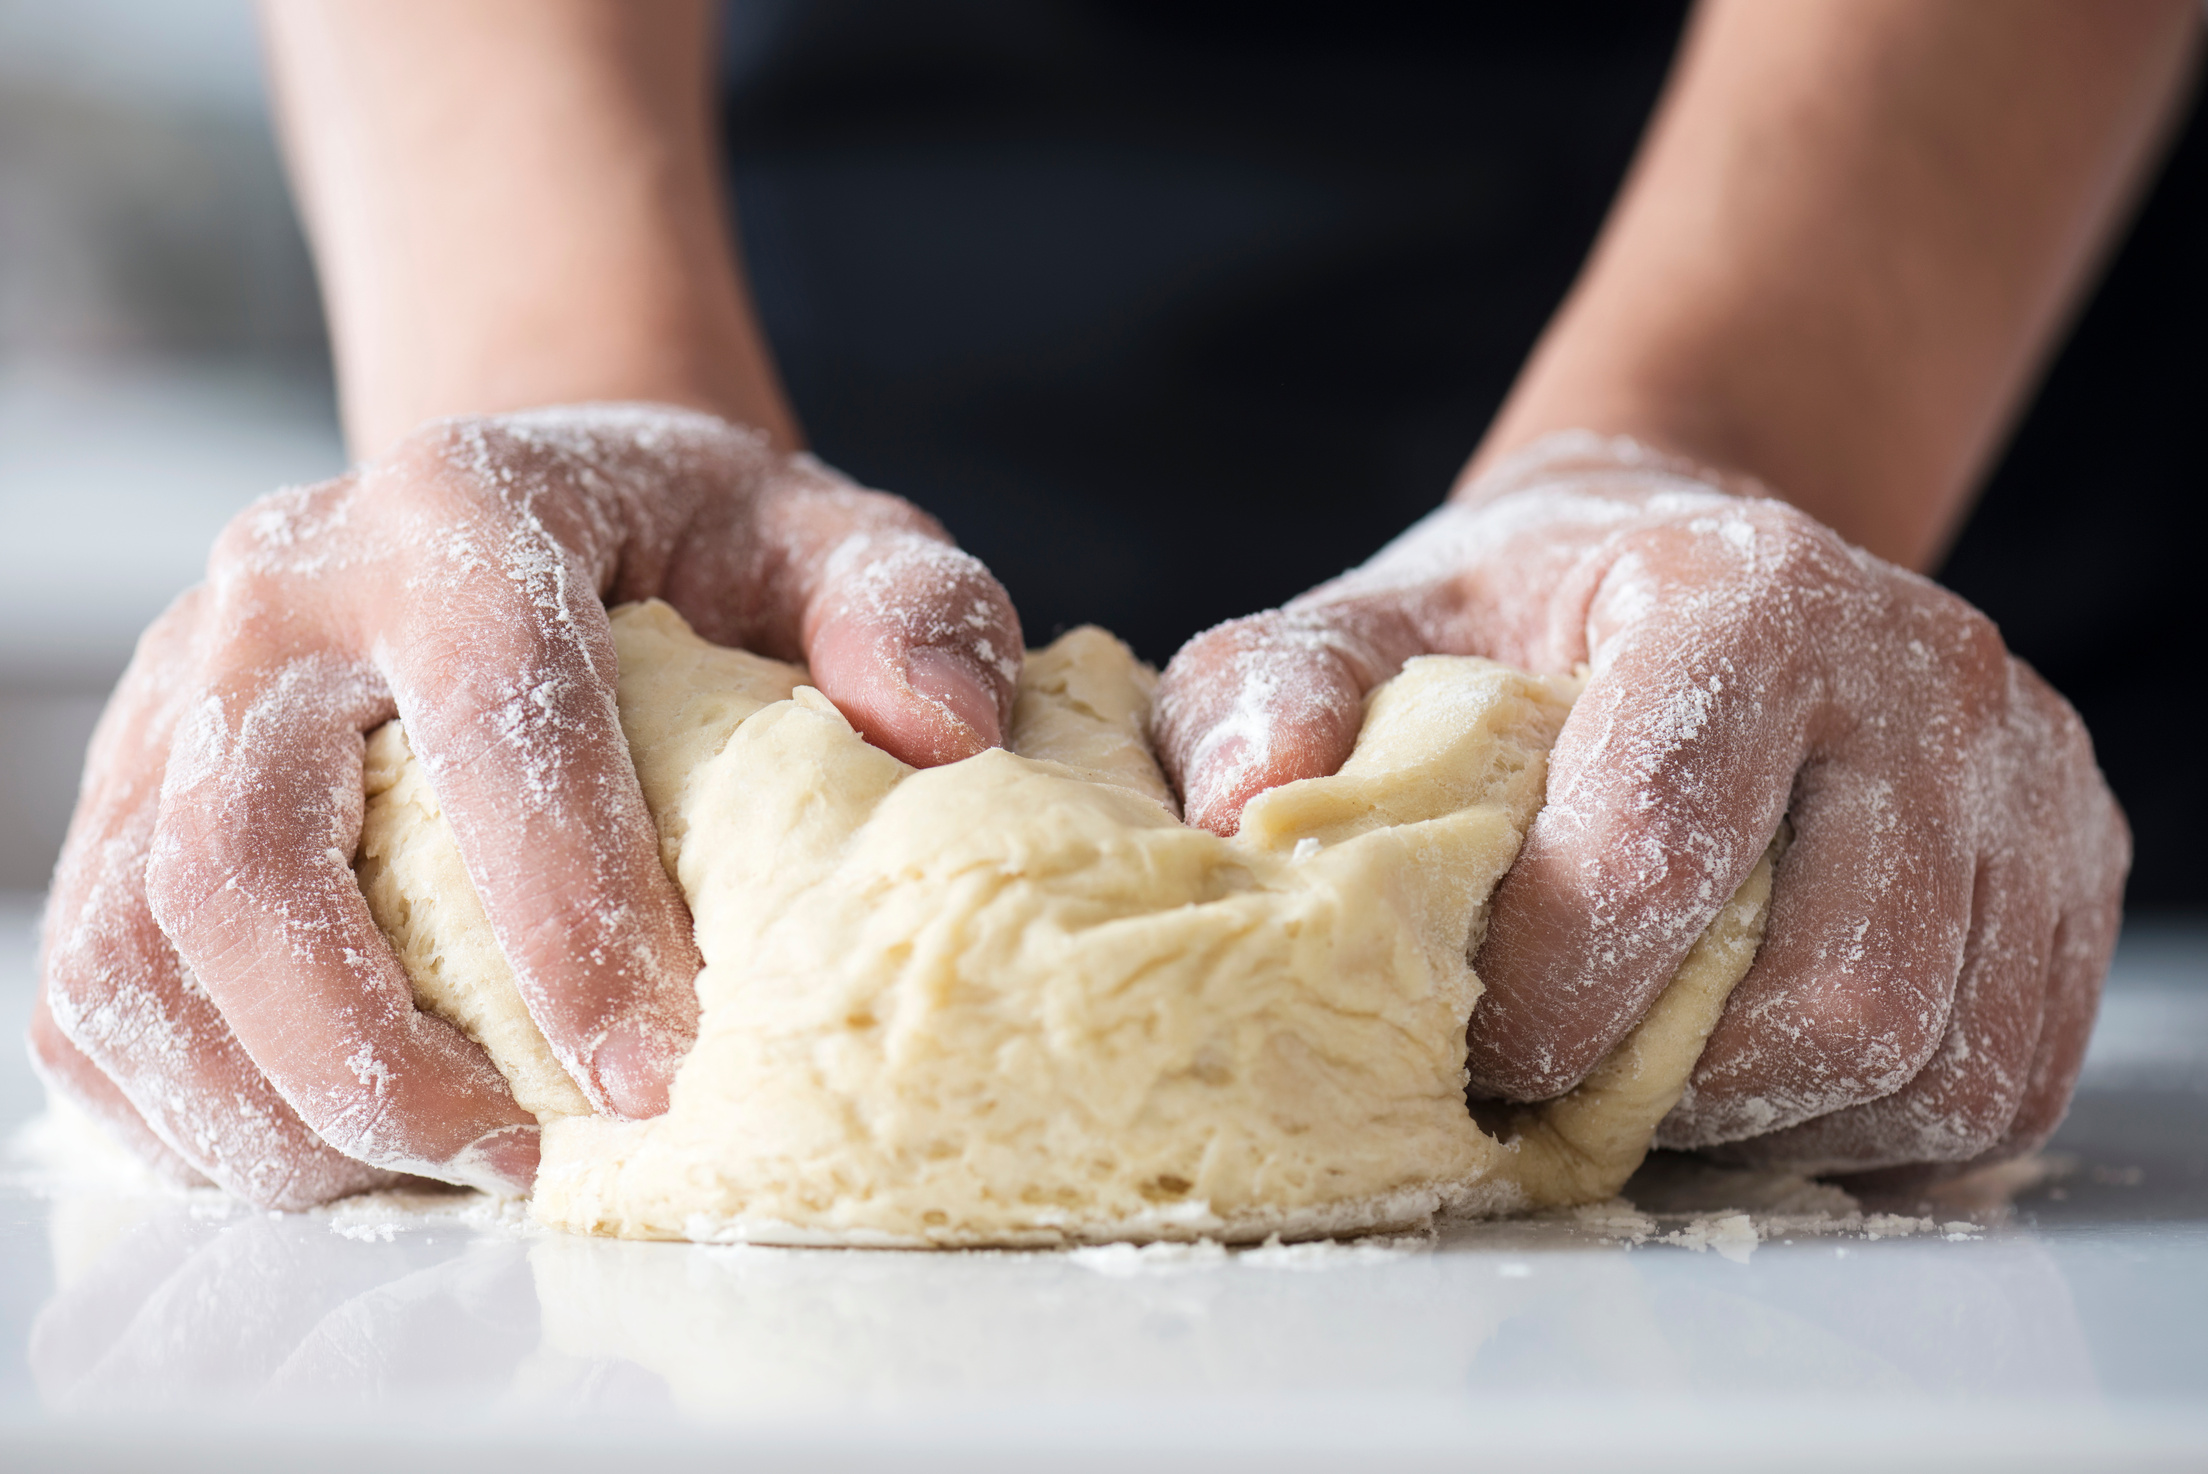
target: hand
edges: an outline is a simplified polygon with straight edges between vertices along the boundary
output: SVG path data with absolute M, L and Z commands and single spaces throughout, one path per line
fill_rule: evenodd
M 1932 583 L 1859 551 L 1799 511 L 1623 443 L 1569 434 L 1543 442 L 1416 526 L 1365 565 L 1283 607 L 1205 632 L 1176 655 L 1161 683 L 1156 733 L 1191 822 L 1230 834 L 1255 792 L 1336 769 L 1355 742 L 1364 694 L 1419 652 L 1479 654 L 1543 673 L 1587 667 L 1590 678 L 1551 755 L 1546 802 L 1499 893 L 1475 964 L 1487 987 L 1469 1031 L 1472 1090 L 1486 1097 L 1535 1101 L 1568 1091 L 1639 1019 L 1785 818 L 1793 827 L 1762 952 L 1731 1000 L 1658 1144 L 1828 1173 L 1969 1162 L 2028 1151 L 2058 1123 L 2076 1076 L 2118 922 L 2129 837 L 2075 712 L 2003 646 L 1991 621 Z
M 709 415 L 620 404 L 433 423 L 358 472 L 263 499 L 234 520 L 216 546 L 206 583 L 188 592 L 149 629 L 99 728 L 48 914 L 34 1055 L 49 1079 L 177 1177 L 203 1176 L 261 1205 L 301 1207 L 412 1173 L 512 1192 L 533 1180 L 538 1132 L 479 1049 L 414 1003 L 408 978 L 371 920 L 350 869 L 362 818 L 362 735 L 395 715 L 405 718 L 533 1018 L 596 1109 L 633 1118 L 657 1112 L 694 1028 L 697 957 L 685 904 L 666 872 L 617 719 L 607 602 L 666 597 L 709 639 L 810 663 L 814 680 L 874 743 L 918 766 L 966 757 L 1001 740 L 1024 646 L 1001 586 L 923 513 Z

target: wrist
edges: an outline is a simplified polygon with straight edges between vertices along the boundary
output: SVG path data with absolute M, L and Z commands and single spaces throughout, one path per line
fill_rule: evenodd
M 688 405 L 761 428 L 786 450 L 800 439 L 740 278 L 713 128 L 710 63 L 713 8 L 703 0 L 648 6 L 520 0 L 455 7 L 387 0 L 342 3 L 268 8 L 269 47 L 283 132 L 328 309 L 348 439 L 357 457 L 371 457 L 426 420 L 568 402 L 643 401 Z
M 336 357 L 348 441 L 362 459 L 374 455 L 418 425 L 456 415 L 495 414 L 568 403 L 645 402 L 694 408 L 760 430 L 782 451 L 801 449 L 804 440 L 757 325 L 725 260 L 668 261 L 664 233 L 658 248 L 600 252 L 595 263 L 521 258 L 501 274 L 484 262 L 476 271 L 448 258 L 439 274 L 396 293 L 396 310 L 372 314 L 342 299 L 332 304 Z
M 1627 435 L 1577 428 L 1552 431 L 1498 454 L 1484 448 L 1467 467 L 1448 497 L 1452 504 L 1476 508 L 1533 487 L 1570 483 L 1582 493 L 1631 493 L 1637 501 L 1656 489 L 1712 491 L 1735 497 L 1774 498 L 1775 493 L 1754 476 Z
M 489 335 L 483 343 L 436 364 L 434 373 L 411 379 L 372 373 L 341 374 L 347 437 L 357 460 L 374 459 L 423 425 L 465 416 L 496 416 L 576 405 L 649 404 L 695 410 L 763 434 L 776 451 L 801 450 L 804 439 L 770 364 L 759 354 L 750 361 L 706 345 L 657 342 L 635 335 L 596 337 L 564 335 L 555 343 L 542 334 Z

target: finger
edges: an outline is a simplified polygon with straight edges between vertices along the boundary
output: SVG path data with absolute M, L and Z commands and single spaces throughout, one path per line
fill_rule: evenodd
M 41 969 L 41 1001 L 56 1030 L 116 1091 L 162 1146 L 223 1188 L 265 1207 L 300 1208 L 390 1182 L 390 1176 L 343 1155 L 318 1138 L 247 1056 L 209 996 L 193 982 L 151 913 L 144 885 L 164 766 L 170 745 L 177 674 L 188 666 L 188 638 L 201 597 L 189 593 L 149 631 L 97 730 L 88 757 L 87 784 L 61 857 L 48 909 Z
M 48 966 L 47 985 L 56 1027 L 115 1086 L 147 1129 L 190 1167 L 235 1195 L 263 1207 L 297 1210 L 392 1182 L 391 1176 L 332 1148 L 295 1111 L 241 1047 L 210 997 L 194 985 L 142 901 L 143 846 L 135 846 L 141 859 L 126 875 L 109 874 L 89 890 L 68 939 Z M 127 1146 L 136 1146 L 135 1134 L 111 1112 L 94 1109 Z
M 1362 724 L 1364 696 L 1425 645 L 1413 619 L 1391 600 L 1365 599 L 1290 606 L 1220 625 L 1190 640 L 1170 661 L 1158 687 L 1152 725 L 1162 764 L 1182 798 L 1187 822 L 1225 836 L 1237 832 L 1243 808 L 1255 795 L 1284 783 L 1334 773 L 1350 755 Z
M 383 671 L 522 997 L 553 1052 L 597 1109 L 634 1119 L 663 1112 L 672 1076 L 695 1036 L 697 954 L 688 908 L 661 860 L 657 833 L 629 756 L 615 699 L 617 659 L 593 569 L 549 528 L 494 501 L 455 498 L 437 505 L 450 548 L 436 599 L 410 599 L 382 646 Z M 414 490 L 436 496 L 433 466 L 417 469 Z
M 1722 1152 L 1725 1159 L 1752 1165 L 1783 1165 L 1809 1172 L 1862 1171 L 1913 1164 L 1965 1162 L 1991 1149 L 2007 1132 L 2025 1096 L 2041 1031 L 2054 929 L 2053 900 L 2043 868 L 2013 856 L 1982 865 L 1976 879 L 1969 937 L 1944 1036 L 1923 1068 L 1890 1095 L 1809 1119 L 1789 1128 L 1737 1142 Z M 1661 1145 L 1689 1149 L 1710 1143 L 1692 1134 L 1698 1116 L 1726 1113 L 1690 1111 L 1676 1124 L 1668 1120 L 1657 1136 Z
M 979 561 L 961 552 L 936 520 L 900 498 L 863 488 L 809 456 L 772 457 L 752 445 L 750 461 L 732 457 L 719 479 L 752 486 L 752 495 L 708 502 L 670 559 L 660 591 L 708 639 L 808 662 L 814 682 L 869 741 L 916 767 L 960 760 L 1003 741 L 1025 650 L 1019 620 L 1003 588 Z
M 2012 707 L 2013 747 L 2053 777 L 2054 800 L 2032 826 L 2041 833 L 2065 836 L 2063 843 L 2044 852 L 2054 861 L 2062 914 L 2053 940 L 2041 1031 L 2024 1097 L 2003 1140 L 1985 1155 L 1992 1162 L 2038 1149 L 2061 1123 L 2082 1067 L 2100 997 L 2120 931 L 2124 887 L 2133 854 L 2129 827 L 2095 760 L 2090 738 L 2078 713 L 2022 661 L 2010 661 L 2018 692 Z
M 1836 1180 L 1858 1196 L 1896 1196 L 1915 1192 L 1938 1180 L 2024 1156 L 2044 1145 L 2066 1114 L 2088 1045 L 2098 1001 L 2120 927 L 2120 902 L 2110 898 L 2064 918 L 2051 943 L 2048 969 L 2037 985 L 2042 998 L 2040 1030 L 2029 1063 L 2022 1098 L 1999 1139 L 1969 1160 L 1927 1164 L 1919 1162 L 1852 1173 Z
M 69 1102 L 104 1129 L 117 1142 L 164 1180 L 183 1187 L 209 1187 L 210 1181 L 156 1135 L 130 1101 L 59 1029 L 42 993 L 34 1002 L 28 1041 L 33 1068 L 52 1095 Z
M 2061 1123 L 2074 1092 L 2088 1046 L 2099 1000 L 2120 927 L 2120 901 L 2109 900 L 2064 917 L 2054 939 L 2043 1008 L 2043 1021 L 2022 1099 L 2002 1139 L 1986 1152 L 1983 1161 L 1998 1161 L 2030 1152 L 2043 1145 Z
M 918 532 L 858 533 L 842 540 L 824 561 L 805 618 L 805 654 L 816 684 L 871 742 L 910 764 L 923 767 L 956 761 L 1002 743 L 1024 657 L 1023 633 L 1009 598 L 983 564 L 946 542 Z
M 1971 831 L 1951 794 L 1897 798 L 1880 763 L 1870 773 L 1826 763 L 1804 771 L 1793 812 L 1795 839 L 1779 866 L 1765 942 L 1707 1044 L 1667 1138 L 1703 1146 L 1769 1133 L 1891 1095 L 1923 1070 L 1947 1032 L 1967 947 L 1975 873 Z M 1997 914 L 1988 920 L 2016 926 L 2028 954 L 2034 922 Z M 1987 976 L 1989 987 L 2012 980 L 2006 970 Z
M 1854 944 L 1866 965 L 1810 970 L 1785 982 L 1788 956 L 1818 929 L 1795 926 L 1767 946 L 1706 1049 L 1683 1111 L 1665 1125 L 1665 1144 L 1709 1145 L 1739 1138 L 1775 1104 L 1805 1114 L 1770 1121 L 1778 1136 L 1743 1144 L 1729 1154 L 1860 1168 L 1966 1162 L 1997 1150 L 2035 1097 L 2032 1062 L 2051 1037 L 2074 1028 L 2047 991 L 2059 915 L 2116 907 L 2129 854 L 2121 819 L 2094 765 L 2089 740 L 2074 711 L 1984 629 L 1954 648 L 1980 666 L 1951 685 L 1964 702 L 1958 714 L 1921 724 L 1926 744 L 1970 730 L 1973 715 L 1993 719 L 1958 757 L 1974 781 L 1900 799 L 1867 781 L 1866 832 L 1837 846 L 1864 855 L 1855 871 L 1818 876 L 1806 860 L 1793 897 L 1833 903 L 1855 886 L 1867 897 L 1868 942 Z M 1909 1069 L 1939 1010 L 1940 941 L 1951 932 L 1956 912 L 1941 886 L 1896 879 L 1946 846 L 1948 872 L 1963 845 L 1989 850 L 1974 870 L 1966 937 L 1951 1011 L 1921 1069 Z M 1796 1045 L 1784 1083 L 1752 1061 L 1798 1035 L 1845 1043 L 1835 1014 L 1858 1022 L 1855 1065 Z M 1895 760 L 1868 748 L 1870 768 L 1891 773 Z M 1904 954 L 1899 974 L 1880 979 L 1897 953 Z M 1843 914 L 1823 927 L 1831 935 L 1847 925 Z M 1832 1109 L 1815 1110 L 1820 1091 Z
M 499 1191 L 526 1190 L 536 1167 L 536 1126 L 480 1051 L 439 1018 L 415 1008 L 410 981 L 372 921 L 350 866 L 363 812 L 361 731 L 388 717 L 391 703 L 374 671 L 327 655 L 266 656 L 263 667 L 233 663 L 251 654 L 260 633 L 251 611 L 227 610 L 208 619 L 231 637 L 200 698 L 176 731 L 145 876 L 151 910 L 250 1059 L 322 1140 L 359 1162 Z
M 1472 1088 L 1493 1099 L 1550 1099 L 1575 1085 L 1638 1021 L 1769 845 L 1806 749 L 1810 683 L 1792 678 L 1781 628 L 1737 618 L 1703 629 L 1688 615 L 1636 612 L 1597 654 L 1594 675 L 1569 716 L 1549 757 L 1546 802 L 1495 897 L 1493 915 L 1474 964 L 1486 988 L 1468 1033 Z M 1649 597 L 1642 586 L 1622 578 L 1604 584 L 1588 623 L 1604 619 L 1606 602 L 1634 608 Z

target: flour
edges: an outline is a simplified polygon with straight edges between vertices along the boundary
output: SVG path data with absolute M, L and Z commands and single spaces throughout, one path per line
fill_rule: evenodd
M 408 1189 L 387 1189 L 353 1196 L 314 1210 L 309 1216 L 326 1224 L 337 1236 L 363 1242 L 393 1242 L 398 1234 L 440 1227 L 461 1230 L 477 1238 L 526 1239 L 542 1237 L 545 1231 L 530 1220 L 526 1199 L 467 1191 Z
M 1236 1262 L 1249 1268 L 1300 1271 L 1321 1271 L 1386 1264 L 1432 1252 L 1436 1241 L 1433 1232 L 1418 1234 L 1379 1235 L 1345 1241 L 1326 1239 L 1285 1244 L 1276 1236 L 1253 1248 L 1243 1249 L 1236 1257 Z
M 1842 1188 L 1786 1171 L 1748 1171 L 1672 1154 L 1658 1154 L 1627 1184 L 1625 1196 L 1548 1217 L 1561 1229 L 1620 1246 L 1664 1245 L 1746 1262 L 1760 1243 L 1833 1238 L 1867 1241 L 1931 1236 L 1958 1243 L 1984 1236 L 1984 1220 L 1998 1218 L 2006 1203 L 1998 1185 L 2016 1192 L 2043 1179 L 2030 1170 L 1989 1173 L 1965 1192 L 1974 1204 L 1972 1220 L 1869 1209 Z
M 1182 1273 L 1212 1269 L 1228 1263 L 1228 1250 L 1215 1240 L 1201 1239 L 1191 1242 L 1115 1243 L 1077 1248 L 1066 1252 L 1069 1262 L 1096 1273 L 1116 1277 L 1166 1273 Z

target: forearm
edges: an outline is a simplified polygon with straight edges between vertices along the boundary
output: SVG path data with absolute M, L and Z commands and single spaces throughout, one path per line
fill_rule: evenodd
M 265 31 L 286 148 L 324 288 L 348 439 L 356 455 L 373 455 L 426 418 L 595 399 L 647 399 L 687 405 L 756 425 L 790 449 L 800 440 L 738 270 L 711 128 L 712 11 L 703 0 L 266 0 Z
M 1709 0 L 1695 18 L 1672 81 L 1600 242 L 1467 471 L 1466 481 L 1541 435 L 1568 427 L 1631 435 L 1664 449 L 1759 478 L 1851 539 L 1910 567 L 1935 561 L 2143 177 L 2188 76 L 2199 19 L 2189 0 L 1979 2 L 1975 0 Z

